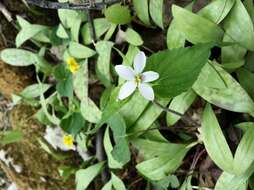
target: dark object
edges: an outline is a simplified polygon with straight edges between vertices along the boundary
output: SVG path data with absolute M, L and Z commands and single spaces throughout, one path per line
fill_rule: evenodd
M 86 9 L 95 10 L 99 10 L 103 9 L 108 6 L 113 4 L 121 2 L 121 0 L 112 0 L 108 2 L 106 1 L 104 1 L 100 3 L 95 3 L 87 2 L 78 4 L 70 3 L 63 3 L 53 2 L 45 0 L 27 0 L 27 3 L 33 5 L 38 6 L 42 8 L 53 9 L 67 9 L 84 10 L 88 10 Z

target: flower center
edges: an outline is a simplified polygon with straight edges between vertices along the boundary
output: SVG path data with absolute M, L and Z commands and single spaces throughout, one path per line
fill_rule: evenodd
M 138 85 L 139 84 L 142 82 L 142 76 L 140 75 L 136 75 L 135 77 L 135 81 Z
M 70 148 L 71 146 L 72 148 L 74 141 L 74 137 L 73 139 L 72 135 L 64 135 L 63 140 L 64 145 L 65 145 Z

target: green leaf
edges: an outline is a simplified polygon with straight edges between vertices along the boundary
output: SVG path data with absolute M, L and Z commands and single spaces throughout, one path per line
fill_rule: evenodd
M 244 134 L 239 144 L 235 153 L 234 162 L 234 172 L 238 175 L 243 175 L 250 167 L 254 160 L 254 140 L 253 142 L 254 136 L 254 128 L 249 128 Z
M 151 180 L 156 181 L 160 180 L 166 177 L 168 173 L 169 174 L 172 173 L 181 165 L 182 161 L 188 150 L 189 149 L 185 147 L 183 148 L 179 148 L 176 153 L 172 156 L 166 155 L 159 156 L 142 162 L 137 165 L 136 166 L 137 169 L 142 175 Z
M 57 85 L 56 86 L 57 91 L 61 96 L 72 97 L 73 95 L 73 87 L 72 76 L 70 73 L 67 77 L 62 79 L 63 80 L 58 81 Z
M 254 104 L 252 100 L 249 96 L 236 80 L 228 73 L 224 70 L 217 64 L 212 63 L 210 64 L 206 64 L 193 87 L 196 93 L 209 102 L 224 109 L 236 112 L 240 112 L 254 114 Z
M 76 190 L 83 190 L 87 189 L 88 186 L 99 173 L 100 173 L 104 166 L 104 162 L 100 162 L 100 163 L 93 165 L 85 169 L 81 169 L 76 172 Z
M 148 105 L 149 103 L 149 101 L 144 98 L 139 92 L 135 92 L 130 99 L 119 111 L 120 114 L 122 115 L 126 122 L 127 128 L 131 127 L 137 120 L 143 112 Z
M 111 26 L 110 22 L 109 22 L 104 18 L 97 18 L 99 19 L 94 19 L 94 25 L 96 37 L 98 40 Z M 84 44 L 91 44 L 93 40 L 91 34 L 91 33 L 88 22 L 82 27 L 81 32 L 81 33 L 83 40 Z
M 39 33 L 43 31 L 48 28 L 46 26 L 38 25 L 34 25 L 29 23 L 21 17 L 19 16 L 17 16 L 17 20 L 20 25 L 21 25 L 21 29 L 17 36 L 16 37 L 16 46 L 19 47 L 26 41 L 32 38 Z
M 188 176 L 187 178 L 183 183 L 180 188 L 180 190 L 194 190 L 192 188 L 191 179 L 192 181 L 192 176 Z
M 23 138 L 23 132 L 19 130 L 13 130 L 11 131 L 7 131 L 0 134 L 0 144 L 5 145 L 21 141 Z
M 70 42 L 69 46 L 69 50 L 68 48 L 70 54 L 74 57 L 79 59 L 83 59 L 91 57 L 96 53 L 95 51 L 87 47 L 75 42 Z
M 173 5 L 172 8 L 173 17 L 174 17 L 178 30 L 182 32 L 187 40 L 195 44 L 196 43 L 217 42 L 221 42 L 224 33 L 222 29 L 211 21 L 204 18 L 189 11 L 185 10 L 185 9 L 175 5 Z
M 190 89 L 190 90 L 179 95 L 172 100 L 169 106 L 169 108 L 178 112 L 184 114 L 194 101 L 196 98 L 196 93 L 194 91 Z M 181 117 L 175 114 L 168 112 L 167 113 L 166 117 L 167 121 L 167 124 L 171 126 L 175 124 Z
M 115 160 L 123 164 L 126 164 L 130 159 L 130 153 L 129 149 L 128 142 L 126 139 L 126 126 L 125 122 L 123 118 L 119 113 L 115 113 L 114 115 L 110 117 L 110 118 L 107 122 L 111 129 L 112 129 L 114 138 L 116 144 L 111 153 Z
M 133 136 L 138 136 L 142 134 L 142 133 L 139 132 L 143 132 L 151 126 L 156 120 L 159 117 L 163 110 L 158 106 L 150 103 L 150 104 L 145 110 L 139 118 L 135 123 L 134 125 L 130 127 L 128 132 L 132 134 L 136 134 Z M 169 99 L 162 99 L 158 101 L 161 105 L 165 106 L 169 103 Z
M 141 46 L 143 43 L 143 41 L 140 35 L 134 30 L 130 28 L 128 28 L 125 33 L 125 40 L 129 43 L 135 46 Z
M 48 84 L 33 84 L 31 85 L 26 87 L 20 94 L 22 97 L 29 99 L 36 98 L 36 97 L 40 96 L 40 94 L 45 92 L 52 86 Z M 40 88 L 41 85 L 41 90 Z
M 224 171 L 231 173 L 233 172 L 233 157 L 229 147 L 225 138 L 222 132 L 218 122 L 214 113 L 211 106 L 207 104 L 203 113 L 201 125 L 202 125 L 200 132 L 201 132 L 201 137 L 204 143 L 206 149 L 208 153 L 211 158 L 216 164 L 219 167 Z
M 57 36 L 64 39 L 68 39 L 69 37 L 69 36 L 62 24 L 59 24 L 56 34 Z
M 77 135 L 80 131 L 81 129 L 85 127 L 85 121 L 80 113 L 76 112 L 75 112 L 68 117 L 63 119 L 62 118 L 60 125 L 62 129 L 68 133 L 73 135 Z
M 252 21 L 247 11 L 241 1 L 242 0 L 236 0 L 235 4 L 234 6 L 225 20 L 224 19 L 223 25 L 225 30 L 225 34 L 227 35 L 233 40 L 237 43 L 246 48 L 250 50 L 254 50 L 254 29 Z
M 210 44 L 200 44 L 192 47 L 185 48 L 181 48 L 170 50 L 165 50 L 154 54 L 148 58 L 148 62 L 146 68 L 147 71 L 156 71 L 160 76 L 156 83 L 153 87 L 155 94 L 161 97 L 167 98 L 176 96 L 188 90 L 193 84 L 196 80 L 202 68 L 207 62 L 210 54 L 210 50 L 211 46 Z
M 33 53 L 29 51 L 24 50 L 20 49 L 8 48 L 3 50 L 2 49 L 0 56 L 1 54 L 1 59 L 6 63 L 10 65 L 17 66 L 28 66 L 36 63 L 36 55 Z
M 120 88 L 118 87 L 112 90 L 111 96 L 105 108 L 102 113 L 101 120 L 98 125 L 99 126 L 103 125 L 105 123 L 122 107 L 125 103 L 129 101 L 129 99 L 128 98 L 124 100 L 119 101 L 117 98 L 119 91 Z
M 125 186 L 121 179 L 113 173 L 111 171 L 111 177 L 112 175 L 111 179 L 113 186 L 115 190 L 126 190 Z
M 109 181 L 103 186 L 102 190 L 112 190 L 112 181 L 111 180 Z
M 88 64 L 87 59 L 80 64 L 81 65 L 79 69 L 73 76 L 73 85 L 74 91 L 76 95 L 79 99 L 80 100 L 86 99 L 88 96 Z
M 183 33 L 179 30 L 178 30 L 177 26 L 176 21 L 177 20 L 173 19 L 170 24 L 169 29 L 168 27 L 167 38 L 167 45 L 168 49 L 170 49 L 184 47 L 185 43 L 185 37 Z
M 81 12 L 74 10 L 62 9 L 58 9 L 58 15 L 60 20 L 64 27 L 69 28 L 71 28 L 77 19 L 78 20 L 85 20 L 84 15 L 85 14 L 81 14 Z
M 152 19 L 155 23 L 156 24 L 163 29 L 164 28 L 163 19 L 163 11 L 164 13 L 163 4 L 164 0 L 150 0 L 149 6 L 150 10 L 150 14 Z
M 246 69 L 242 68 L 242 69 L 237 70 L 237 76 L 239 80 L 239 82 L 243 88 L 247 91 L 251 98 L 254 100 L 254 85 L 253 87 L 254 79 L 254 73 L 250 72 Z
M 89 98 L 86 98 L 82 100 L 80 106 L 82 116 L 88 121 L 92 123 L 98 123 L 101 119 L 101 114 L 102 114 L 101 112 L 95 103 Z
M 247 50 L 239 45 L 237 44 L 236 44 L 229 46 L 225 46 L 221 48 L 221 57 L 222 63 L 224 68 L 229 68 L 229 66 L 231 66 L 230 69 L 235 69 L 242 66 L 245 63 L 244 58 L 247 52 Z M 225 35 L 223 41 L 226 42 L 235 42 L 227 35 Z M 240 64 L 237 64 L 238 63 Z M 233 66 L 235 67 L 232 67 Z
M 246 183 L 248 179 L 251 174 L 250 172 L 252 171 L 253 173 L 253 165 L 249 172 L 245 173 L 247 174 L 241 175 L 239 176 L 235 175 L 225 172 L 223 172 L 221 176 L 219 178 L 215 186 L 214 190 L 242 190 L 246 189 L 246 184 Z M 245 188 L 241 188 L 244 186 Z
M 104 13 L 107 20 L 115 24 L 126 24 L 131 22 L 131 16 L 130 12 L 128 8 L 128 6 L 123 6 L 119 4 L 114 4 L 107 8 Z
M 142 154 L 143 155 L 145 160 L 148 160 L 152 158 L 163 156 L 174 157 L 175 153 L 182 149 L 186 148 L 186 145 L 180 144 L 171 143 L 167 142 L 161 142 L 150 139 L 135 138 L 131 140 L 131 142 Z
M 108 164 L 109 168 L 116 169 L 121 169 L 123 165 L 123 164 L 115 160 L 113 156 L 112 155 L 111 150 L 112 152 L 113 148 L 110 138 L 109 131 L 109 127 L 107 127 L 106 131 L 105 131 L 103 143 L 104 145 L 104 149 L 106 153 L 107 157 Z
M 198 14 L 217 24 L 219 24 L 228 14 L 233 6 L 235 2 L 235 0 L 215 0 L 213 1 L 199 11 Z
M 99 55 L 97 60 L 96 69 L 96 73 L 97 77 L 101 80 L 103 84 L 107 87 L 111 86 L 111 80 L 110 67 L 111 51 L 114 44 L 113 42 L 107 41 L 101 41 L 97 43 L 96 44 L 96 51 L 97 51 Z
M 149 11 L 148 6 L 148 0 L 133 0 L 133 4 L 136 11 L 138 17 L 144 24 L 149 25 L 150 25 Z

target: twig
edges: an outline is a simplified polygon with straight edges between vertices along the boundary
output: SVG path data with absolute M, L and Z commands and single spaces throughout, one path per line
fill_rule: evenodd
M 103 128 L 100 128 L 97 133 L 96 136 L 96 157 L 98 160 L 99 161 L 104 161 L 105 159 L 105 155 L 103 145 Z M 104 169 L 101 174 L 101 178 L 104 183 L 108 182 L 107 181 L 108 176 L 106 170 Z
M 8 22 L 12 22 L 13 20 L 11 14 L 1 2 L 0 3 L 0 11 L 8 21 Z
M 90 33 L 91 37 L 92 35 L 93 43 L 95 43 L 97 38 L 96 39 L 96 34 L 94 24 L 93 19 L 90 13 L 90 10 L 88 9 L 85 10 L 87 17 L 88 21 L 88 25 Z
M 89 9 L 94 10 L 99 10 L 103 9 L 108 6 L 113 4 L 121 2 L 121 0 L 113 0 L 109 2 L 103 2 L 91 4 L 90 2 L 80 3 L 81 4 L 67 3 L 63 3 L 53 2 L 45 0 L 27 0 L 27 3 L 33 5 L 38 6 L 42 8 L 53 9 L 66 9 L 83 10 Z

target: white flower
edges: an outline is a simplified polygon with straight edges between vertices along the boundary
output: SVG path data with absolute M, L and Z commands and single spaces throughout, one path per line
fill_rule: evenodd
M 59 148 L 60 149 L 64 151 L 75 150 L 76 150 L 76 148 L 74 144 L 73 145 L 65 144 L 65 139 L 66 135 L 63 130 L 59 127 L 55 127 L 55 128 L 48 126 L 47 126 L 45 135 L 44 136 L 44 137 L 51 146 L 55 149 Z
M 8 188 L 7 190 L 18 190 L 18 188 L 16 184 L 14 183 L 12 183 Z
M 149 71 L 143 72 L 144 69 L 146 65 L 146 58 L 145 53 L 141 51 L 135 56 L 134 60 L 133 69 L 131 67 L 123 65 L 117 65 L 116 64 L 115 69 L 118 75 L 122 78 L 126 80 L 126 81 L 121 88 L 118 97 L 118 99 L 122 100 L 126 98 L 132 94 L 135 90 L 138 87 L 139 91 L 144 98 L 148 100 L 153 101 L 154 99 L 154 93 L 152 88 L 149 84 L 149 82 L 155 81 L 159 78 L 159 74 L 158 73 L 153 71 Z

